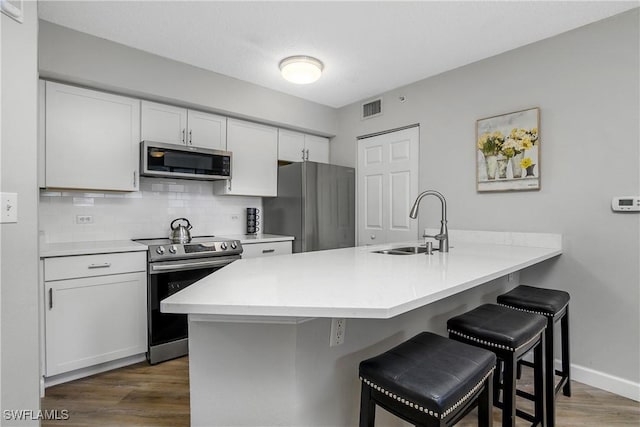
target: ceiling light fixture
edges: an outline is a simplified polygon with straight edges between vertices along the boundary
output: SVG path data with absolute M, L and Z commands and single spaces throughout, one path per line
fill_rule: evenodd
M 312 83 L 319 79 L 322 73 L 324 66 L 322 62 L 315 58 L 307 56 L 292 56 L 284 59 L 280 62 L 279 66 L 282 76 L 287 80 L 293 83 L 300 84 L 307 84 Z

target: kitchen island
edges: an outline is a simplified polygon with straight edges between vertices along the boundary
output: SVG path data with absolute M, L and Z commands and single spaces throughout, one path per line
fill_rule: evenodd
M 445 334 L 445 320 L 485 302 L 495 302 L 495 296 L 518 284 L 518 270 L 561 255 L 561 236 L 548 234 L 452 232 L 450 253 L 403 255 L 380 254 L 373 251 L 409 245 L 400 243 L 240 260 L 214 273 L 162 302 L 162 311 L 189 314 L 191 421 L 193 426 L 350 426 L 357 425 L 359 406 L 359 383 L 357 371 L 359 361 L 383 351 L 423 330 Z M 344 344 L 333 347 L 329 345 L 332 318 L 347 318 Z M 397 425 L 393 417 L 380 413 L 379 422 L 383 425 Z

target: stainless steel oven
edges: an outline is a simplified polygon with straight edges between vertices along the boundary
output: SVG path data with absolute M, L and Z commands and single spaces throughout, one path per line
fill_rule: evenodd
M 188 243 L 178 244 L 172 243 L 167 239 L 142 239 L 137 241 L 148 245 L 148 344 L 147 358 L 151 365 L 188 354 L 188 332 L 187 315 L 164 313 L 160 312 L 160 302 L 169 296 L 187 287 L 212 273 L 241 258 L 242 247 L 239 241 L 231 240 L 215 239 L 211 236 L 194 238 Z

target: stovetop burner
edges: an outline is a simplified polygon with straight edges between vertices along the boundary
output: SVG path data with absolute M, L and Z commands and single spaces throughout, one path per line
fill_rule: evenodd
M 228 256 L 236 256 L 242 253 L 242 246 L 240 240 L 229 239 L 212 236 L 197 236 L 192 238 L 190 242 L 186 243 L 174 243 L 168 238 L 142 239 L 134 239 L 134 241 L 144 244 L 148 246 L 148 257 L 150 262 L 181 259 L 211 257 Z
M 134 239 L 134 241 L 148 245 L 170 245 L 174 244 L 177 245 L 181 243 L 174 243 L 168 238 L 146 238 L 144 239 Z M 203 236 L 198 236 L 192 237 L 191 241 L 186 244 L 197 243 L 202 243 L 222 241 L 228 241 L 231 239 L 226 239 L 214 236 L 215 235 L 207 235 Z

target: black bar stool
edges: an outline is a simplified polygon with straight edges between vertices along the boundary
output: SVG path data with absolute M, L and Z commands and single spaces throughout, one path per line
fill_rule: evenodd
M 555 418 L 555 398 L 561 389 L 565 396 L 571 396 L 569 336 L 569 305 L 570 295 L 564 291 L 520 285 L 508 293 L 498 296 L 497 300 L 498 304 L 514 309 L 542 315 L 547 319 L 546 334 L 546 389 L 548 426 L 553 426 Z M 554 331 L 554 324 L 561 322 L 561 370 L 555 370 Z M 555 386 L 555 380 L 556 375 L 560 375 L 560 382 Z M 532 366 L 527 361 L 521 361 L 524 366 Z
M 493 373 L 497 359 L 493 353 L 427 332 L 423 332 L 384 353 L 361 362 L 358 370 L 362 383 L 359 427 L 374 427 L 376 405 L 417 426 L 432 427 L 452 426 L 465 416 L 469 411 L 478 405 L 478 427 L 492 427 L 492 401 Z
M 543 316 L 514 310 L 497 305 L 486 304 L 461 315 L 449 319 L 447 323 L 450 338 L 489 350 L 495 353 L 499 365 L 504 364 L 503 378 L 501 383 L 499 372 L 494 376 L 494 405 L 502 409 L 502 427 L 515 427 L 515 417 L 518 416 L 533 423 L 532 426 L 545 424 L 545 391 L 544 356 L 546 320 Z M 517 393 L 516 374 L 517 364 L 532 348 L 534 352 L 534 394 Z M 533 415 L 516 408 L 516 394 L 526 397 L 535 402 L 535 410 Z M 499 402 L 499 392 L 501 386 L 503 391 L 503 401 Z

